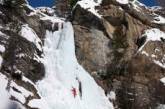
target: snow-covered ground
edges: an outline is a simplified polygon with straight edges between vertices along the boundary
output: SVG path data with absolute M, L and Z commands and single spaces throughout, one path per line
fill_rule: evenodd
M 37 83 L 37 86 L 41 95 L 41 100 L 39 100 L 33 99 L 35 100 L 30 101 L 29 106 L 34 107 L 42 107 L 41 101 L 44 105 L 44 109 L 113 109 L 113 106 L 105 95 L 103 89 L 97 85 L 93 78 L 78 64 L 75 54 L 74 35 L 72 24 L 69 22 L 59 22 L 59 30 L 54 32 L 46 30 L 46 36 L 44 48 L 44 63 L 46 70 L 46 74 L 45 78 Z M 75 89 L 76 94 L 74 98 L 73 89 Z

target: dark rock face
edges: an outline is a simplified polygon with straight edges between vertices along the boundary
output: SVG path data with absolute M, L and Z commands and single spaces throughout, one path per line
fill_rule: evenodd
M 73 23 L 75 32 L 76 52 L 77 57 L 79 62 L 93 76 L 98 84 L 104 88 L 106 92 L 111 91 L 111 90 L 116 92 L 117 99 L 114 104 L 117 109 L 154 109 L 160 104 L 164 104 L 165 93 L 161 91 L 164 90 L 164 85 L 160 82 L 160 78 L 165 77 L 165 69 L 154 63 L 151 55 L 154 54 L 161 58 L 159 60 L 163 59 L 164 55 L 164 44 L 163 40 L 158 42 L 150 42 L 142 49 L 150 55 L 147 56 L 137 50 L 145 43 L 146 39 L 145 37 L 141 38 L 140 36 L 144 33 L 144 30 L 152 28 L 158 28 L 162 30 L 165 25 L 161 24 L 161 26 L 153 23 L 150 20 L 150 11 L 147 9 L 143 9 L 145 7 L 141 7 L 144 11 L 141 13 L 137 12 L 132 8 L 125 5 L 118 4 L 113 0 L 104 0 L 102 6 L 98 8 L 99 12 L 102 16 L 101 20 L 88 11 L 82 8 L 78 5 L 75 9 L 73 13 Z M 161 53 L 154 53 L 157 47 Z
M 41 56 L 42 52 L 43 51 L 38 50 L 36 46 L 32 43 L 27 40 L 21 36 L 19 34 L 22 24 L 27 23 L 33 27 L 34 27 L 34 31 L 36 28 L 36 30 L 40 31 L 43 29 L 38 29 L 41 27 L 38 27 L 39 25 L 35 28 L 35 23 L 33 23 L 36 19 L 34 18 L 31 24 L 30 22 L 32 21 L 27 22 L 25 21 L 30 19 L 22 13 L 20 12 L 18 13 L 19 10 L 23 12 L 27 10 L 23 10 L 25 8 L 20 9 L 19 7 L 14 7 L 15 9 L 16 10 L 8 8 L 8 4 L 7 6 L 1 6 L 1 11 L 3 14 L 1 21 L 3 26 L 4 26 L 1 30 L 6 36 L 7 37 L 3 40 L 7 43 L 3 43 L 5 44 L 6 51 L 3 54 L 4 61 L 3 62 L 2 68 L 2 72 L 7 71 L 7 73 L 14 72 L 14 67 L 18 68 L 20 70 L 26 74 L 24 75 L 30 75 L 34 73 L 33 77 L 34 79 L 32 80 L 36 81 L 42 78 L 44 74 L 44 69 L 42 64 L 37 62 L 34 59 L 33 61 L 34 54 Z M 40 34 L 37 35 L 42 39 L 44 33 Z M 20 54 L 24 54 L 26 56 L 24 57 L 19 57 Z M 4 28 L 6 27 L 11 28 L 8 30 Z M 39 77 L 35 77 L 40 75 L 41 72 L 41 76 Z M 31 64 L 34 67 L 30 67 Z M 38 72 L 38 74 L 36 75 L 35 73 Z M 35 70 L 35 69 L 39 69 L 40 70 Z M 17 15 L 18 14 L 20 15 Z M 9 27 L 8 26 L 9 24 Z M 9 71 L 11 72 L 8 72 Z
M 80 63 L 84 65 L 88 71 L 93 72 L 97 71 L 101 72 L 105 72 L 106 66 L 106 65 L 110 59 L 107 59 L 108 55 L 108 54 L 112 51 L 108 49 L 109 43 L 109 38 L 105 31 L 105 29 L 102 24 L 97 17 L 86 11 L 82 9 L 78 6 L 79 9 L 77 11 L 79 12 L 74 12 L 75 14 L 74 21 L 73 21 L 75 33 L 75 39 L 77 50 L 76 48 L 77 57 L 80 62 Z M 77 37 L 80 36 L 82 37 Z M 80 55 L 83 54 L 85 55 Z
M 36 45 L 20 35 L 20 33 L 22 25 L 26 24 L 34 30 L 39 38 L 42 40 L 44 38 L 45 32 L 44 24 L 40 21 L 38 16 L 34 15 L 35 16 L 28 16 L 28 14 L 33 11 L 27 6 L 25 1 L 23 0 L 16 1 L 12 0 L 13 1 L 9 0 L 10 1 L 5 1 L 3 5 L 0 5 L 0 13 L 1 11 L 0 18 L 0 25 L 2 26 L 0 29 L 1 32 L 0 37 L 0 44 L 5 47 L 5 51 L 0 53 L 3 58 L 3 62 L 1 66 L 0 72 L 9 78 L 7 90 L 13 90 L 16 92 L 20 93 L 19 88 L 18 90 L 15 86 L 11 87 L 10 86 L 11 81 L 13 81 L 19 86 L 20 86 L 33 93 L 33 96 L 30 96 L 26 97 L 26 100 L 24 104 L 21 103 L 18 99 L 13 96 L 10 97 L 11 100 L 17 101 L 23 105 L 28 108 L 31 108 L 27 105 L 30 99 L 40 98 L 36 89 L 32 83 L 28 81 L 24 81 L 23 78 L 25 77 L 29 79 L 31 81 L 36 82 L 44 77 L 45 73 L 45 69 L 43 63 L 40 62 L 35 59 L 37 55 L 40 59 L 42 56 L 42 50 L 39 50 Z M 41 42 L 40 45 L 42 46 Z
M 69 16 L 71 11 L 70 2 L 69 4 L 70 0 L 56 0 L 55 3 L 56 4 L 55 9 L 56 14 L 61 17 L 66 17 L 64 18 L 68 17 L 68 14 Z

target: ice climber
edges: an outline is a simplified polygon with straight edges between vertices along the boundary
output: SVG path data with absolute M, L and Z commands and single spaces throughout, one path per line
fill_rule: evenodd
M 82 85 L 80 80 L 76 77 L 77 82 L 78 80 L 79 86 L 79 92 L 81 98 L 82 96 Z
M 74 97 L 74 99 L 77 95 L 76 88 L 72 87 L 72 90 L 71 90 Z

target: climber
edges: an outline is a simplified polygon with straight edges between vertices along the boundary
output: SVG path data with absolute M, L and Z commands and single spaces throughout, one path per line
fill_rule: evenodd
M 72 90 L 71 90 L 74 97 L 75 98 L 77 94 L 76 89 L 77 88 L 72 87 Z
M 79 87 L 79 92 L 81 99 L 82 97 L 82 86 L 81 82 L 78 78 L 77 76 L 76 79 L 78 81 Z

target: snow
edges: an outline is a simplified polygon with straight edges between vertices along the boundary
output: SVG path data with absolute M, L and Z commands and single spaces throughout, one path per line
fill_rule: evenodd
M 139 12 L 143 11 L 144 10 L 140 7 L 147 7 L 145 5 L 140 2 L 136 0 L 132 0 L 134 1 L 130 1 L 131 4 L 135 10 Z
M 45 102 L 42 98 L 40 99 L 34 99 L 29 102 L 28 105 L 29 106 L 33 108 L 45 109 L 49 109 L 48 105 L 46 104 L 46 100 Z
M 4 4 L 4 0 L 0 0 L 0 4 Z
M 0 45 L 0 51 L 1 53 L 5 52 L 5 48 L 4 45 Z M 3 61 L 3 58 L 0 54 L 0 69 L 2 64 Z M 4 36 L 5 34 L 0 31 L 0 35 Z
M 163 78 L 161 78 L 160 80 L 165 86 L 165 77 Z
M 157 60 L 153 60 L 155 64 L 159 65 L 160 67 L 165 68 L 165 64 Z
M 153 58 L 157 58 L 157 56 L 153 54 L 150 56 Z
M 26 6 L 33 12 L 29 12 L 31 13 L 26 16 L 31 16 L 38 15 L 39 16 L 41 20 L 46 21 L 48 20 L 49 21 L 53 23 L 60 22 L 65 22 L 63 20 L 65 19 L 57 17 L 54 13 L 54 10 L 50 8 L 46 7 L 39 7 L 35 9 L 32 7 L 28 5 Z M 54 16 L 49 16 L 49 15 L 42 13 L 45 12 L 46 12 L 53 15 Z
M 20 32 L 20 35 L 29 41 L 35 44 L 38 49 L 38 50 L 42 51 L 42 48 L 40 44 L 42 44 L 41 40 L 40 39 L 32 28 L 31 28 L 26 24 L 21 26 L 23 27 L 22 28 Z
M 116 100 L 116 93 L 114 91 L 110 91 L 108 95 L 106 96 L 111 100 Z
M 155 109 L 165 109 L 165 104 L 159 104 L 157 108 Z
M 0 109 L 5 109 L 7 107 L 9 100 L 8 102 L 9 96 L 9 95 L 6 90 L 7 85 L 8 81 L 4 75 L 0 74 L 0 83 L 1 81 L 0 86 L 0 90 L 1 88 L 0 93 L 0 99 L 1 97 L 0 104 Z
M 142 37 L 146 37 L 146 42 L 140 47 L 138 51 L 142 52 L 140 53 L 143 54 L 149 57 L 150 56 L 147 52 L 143 50 L 144 46 L 150 41 L 161 41 L 161 37 L 163 39 L 165 39 L 165 33 L 164 32 L 159 30 L 160 29 L 154 28 L 146 30 L 144 34 L 143 33 Z M 165 64 L 163 63 L 158 60 L 154 59 L 155 56 L 152 54 L 151 57 L 153 62 L 163 68 L 165 68 Z M 158 51 L 156 48 L 155 51 Z
M 156 28 L 151 28 L 153 29 L 149 29 L 145 31 L 145 33 L 141 36 L 143 37 L 147 37 L 146 40 L 145 44 L 141 47 L 139 49 L 140 52 L 146 44 L 150 41 L 161 41 L 161 38 L 165 39 L 165 33 L 162 31 Z
M 21 58 L 26 56 L 26 54 L 22 53 L 20 53 L 15 56 Z
M 4 53 L 3 52 L 5 51 L 5 47 L 2 45 L 0 45 L 0 52 Z
M 165 65 L 162 61 L 156 60 L 157 56 L 153 54 L 149 55 L 150 54 L 145 51 L 143 51 L 140 53 L 148 57 L 151 57 L 153 62 L 163 68 L 165 68 Z
M 11 81 L 10 87 L 13 87 L 19 90 L 21 92 L 17 92 L 15 91 L 11 88 L 12 89 L 8 92 L 22 103 L 24 104 L 26 102 L 26 98 L 30 96 L 34 96 L 32 95 L 34 94 L 24 88 L 20 86 L 18 86 L 15 82 Z
M 165 24 L 165 18 L 159 15 L 156 15 L 156 18 L 155 16 L 153 22 L 159 24 Z
M 97 0 L 97 3 L 96 0 L 80 0 L 82 1 L 78 1 L 77 5 L 78 3 L 82 8 L 86 9 L 90 12 L 97 16 L 97 17 L 101 18 L 101 15 L 97 12 L 99 11 L 95 9 L 95 7 L 100 5 L 102 2 L 102 0 Z
M 143 55 L 149 56 L 149 55 L 146 51 L 142 51 L 141 54 L 145 54 Z
M 55 10 L 51 8 L 47 7 L 38 7 L 34 10 L 38 11 L 45 12 L 52 15 L 55 13 Z
M 3 59 L 1 55 L 0 57 L 0 68 L 1 68 L 3 61 Z
M 148 42 L 151 41 L 161 41 L 161 37 L 163 39 L 165 39 L 165 33 L 164 32 L 159 30 L 160 29 L 154 28 L 146 30 L 144 34 L 143 33 L 142 37 L 146 37 L 146 42 L 141 46 L 143 47 L 140 47 L 138 51 L 142 52 L 140 53 L 146 55 L 148 58 L 150 56 L 153 62 L 163 68 L 165 68 L 165 63 L 163 63 L 163 60 L 158 60 L 154 57 L 156 57 L 156 55 L 151 54 L 151 57 L 150 54 L 149 54 L 145 51 L 143 49 Z M 161 51 L 159 49 L 155 49 L 155 52 Z
M 61 22 L 65 22 L 61 19 L 56 17 L 45 16 L 40 19 L 42 20 L 48 20 L 52 22 L 52 23 Z
M 13 96 L 14 97 L 22 103 L 25 103 L 25 98 L 27 98 L 29 96 L 33 96 L 33 94 L 22 87 L 17 85 L 14 81 L 10 81 L 12 83 L 8 84 L 9 80 L 8 80 L 6 76 L 0 73 L 0 83 L 1 81 L 0 87 L 1 91 L 0 89 L 0 99 L 1 97 L 0 104 L 0 109 L 7 109 L 10 103 L 11 103 L 10 98 L 10 96 Z M 17 92 L 13 90 L 13 87 L 19 90 L 21 92 Z M 9 91 L 8 89 L 7 91 L 7 87 L 10 87 Z
M 33 85 L 35 84 L 30 80 L 24 76 L 23 75 L 22 80 L 25 82 L 27 82 Z
M 116 0 L 118 3 L 123 4 L 128 4 L 130 2 L 127 0 Z
M 2 36 L 6 36 L 6 34 L 5 34 L 0 31 L 0 35 Z M 2 26 L 2 28 L 3 28 L 3 27 Z
M 64 25 L 63 29 L 61 28 L 57 31 L 54 32 L 46 30 L 46 36 L 44 48 L 44 57 L 43 62 L 45 66 L 46 70 L 46 74 L 45 78 L 37 83 L 37 87 L 41 96 L 41 99 L 34 99 L 30 101 L 28 105 L 31 107 L 40 108 L 41 108 L 44 103 L 44 109 L 113 109 L 113 106 L 109 101 L 104 92 L 102 88 L 98 86 L 94 80 L 78 63 L 75 54 L 74 37 L 73 28 L 70 22 L 67 22 L 63 24 Z M 77 93 L 76 97 L 73 96 L 72 91 L 71 91 L 73 87 L 76 89 Z M 82 93 L 82 97 L 80 90 L 79 92 L 80 83 L 78 82 L 81 82 Z M 63 22 L 59 22 L 59 25 L 62 25 L 62 23 Z

